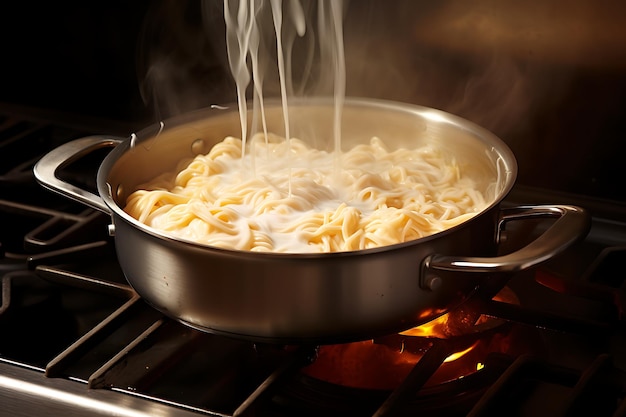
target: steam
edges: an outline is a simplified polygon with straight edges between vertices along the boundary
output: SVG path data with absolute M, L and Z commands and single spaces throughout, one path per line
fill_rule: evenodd
M 318 1 L 298 0 L 284 2 L 280 0 L 224 0 L 224 20 L 226 24 L 226 39 L 229 68 L 235 81 L 244 146 L 248 137 L 247 114 L 247 99 L 251 90 L 254 113 L 258 111 L 263 122 L 263 131 L 267 133 L 264 121 L 264 89 L 267 76 L 276 78 L 283 110 L 286 138 L 290 138 L 289 102 L 291 98 L 322 93 L 329 94 L 334 95 L 336 102 L 336 143 L 340 131 L 338 127 L 345 91 L 345 66 L 342 21 L 343 6 L 341 1 L 322 0 Z M 206 7 L 212 7 L 211 1 L 204 3 Z
M 280 97 L 286 109 L 285 131 L 291 131 L 287 104 L 294 97 L 325 96 L 334 97 L 337 103 L 336 122 L 341 118 L 341 102 L 345 96 L 380 98 L 438 108 L 467 118 L 505 137 L 513 130 L 524 129 L 528 124 L 519 122 L 542 110 L 547 96 L 557 97 L 569 80 L 563 79 L 546 81 L 538 64 L 522 64 L 494 42 L 478 46 L 468 41 L 468 37 L 482 27 L 467 29 L 462 24 L 484 24 L 489 8 L 470 7 L 463 2 L 428 3 L 409 1 L 387 2 L 361 1 L 348 3 L 329 0 L 227 0 L 223 1 L 205 0 L 201 2 L 157 2 L 146 17 L 140 41 L 138 70 L 144 102 L 154 107 L 156 121 L 181 113 L 214 105 L 228 106 L 238 103 L 241 111 L 241 136 L 244 141 L 254 131 L 266 132 L 263 110 L 266 99 Z M 246 125 L 248 108 L 242 104 L 251 103 L 252 121 Z M 335 142 L 339 141 L 339 124 L 335 123 Z M 489 23 L 500 15 L 489 14 Z
M 289 148 L 291 136 L 289 101 L 296 96 L 296 90 L 301 94 L 306 90 L 304 86 L 314 78 L 314 66 L 319 64 L 319 74 L 325 74 L 316 79 L 324 84 L 331 80 L 334 99 L 334 141 L 336 152 L 336 166 L 339 160 L 342 109 L 345 97 L 345 64 L 343 44 L 342 13 L 342 1 L 330 0 L 320 0 L 315 3 L 296 0 L 286 2 L 275 0 L 224 0 L 224 19 L 226 26 L 226 42 L 229 67 L 236 84 L 237 98 L 241 126 L 242 156 L 246 151 L 246 144 L 249 137 L 247 91 L 252 90 L 253 116 L 253 126 L 260 115 L 263 131 L 267 137 L 264 108 L 264 82 L 266 73 L 277 73 L 284 123 L 285 136 Z M 304 56 L 293 55 L 300 39 L 304 39 Z M 294 61 L 301 59 L 305 66 L 294 65 Z M 267 57 L 275 57 L 274 68 Z M 291 195 L 291 181 L 289 181 L 289 195 Z M 313 3 L 317 5 L 317 9 L 312 8 Z M 317 26 L 317 37 L 314 30 Z

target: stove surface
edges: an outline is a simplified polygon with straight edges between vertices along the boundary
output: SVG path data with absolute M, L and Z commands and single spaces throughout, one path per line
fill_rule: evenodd
M 433 338 L 418 342 L 422 356 L 394 389 L 365 389 L 342 386 L 315 378 L 304 371 L 320 357 L 319 346 L 280 346 L 259 344 L 198 332 L 160 314 L 145 303 L 127 284 L 117 262 L 113 240 L 107 233 L 108 216 L 45 190 L 32 178 L 32 166 L 44 153 L 69 140 L 99 132 L 107 126 L 55 122 L 53 117 L 34 117 L 6 111 L 0 117 L 0 275 L 1 282 L 0 335 L 0 415 L 21 416 L 41 415 L 200 416 L 268 416 L 402 416 L 406 415 L 467 416 L 513 415 L 524 416 L 626 416 L 626 331 L 624 324 L 624 265 L 626 258 L 626 212 L 623 206 L 614 202 L 517 186 L 503 204 L 575 204 L 587 208 L 592 216 L 591 233 L 563 254 L 536 269 L 513 275 L 507 284 L 519 303 L 482 299 L 474 305 L 483 316 L 503 321 L 513 338 L 500 338 L 513 345 L 484 354 L 478 369 L 461 378 L 433 384 L 431 378 L 455 349 L 449 339 Z M 501 250 L 505 252 L 546 230 L 546 221 L 510 225 Z M 66 177 L 93 189 L 99 154 L 66 169 Z M 400 351 L 409 346 L 408 339 L 390 337 L 385 348 Z M 129 126 L 117 126 L 108 133 L 122 132 Z

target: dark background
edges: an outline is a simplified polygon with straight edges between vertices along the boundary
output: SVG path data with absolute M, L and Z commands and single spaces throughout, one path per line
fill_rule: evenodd
M 491 0 L 461 1 L 352 1 L 346 4 L 345 37 L 349 95 L 384 98 L 430 106 L 457 114 L 488 128 L 510 145 L 519 160 L 519 184 L 626 203 L 624 160 L 626 153 L 626 7 L 622 1 Z M 0 37 L 3 51 L 0 82 L 0 102 L 122 121 L 140 127 L 172 115 L 216 103 L 231 103 L 235 100 L 234 86 L 225 65 L 223 26 L 219 12 L 221 1 L 214 1 L 208 21 L 199 1 L 86 2 L 67 4 L 55 2 L 12 2 L 3 4 L 0 14 Z

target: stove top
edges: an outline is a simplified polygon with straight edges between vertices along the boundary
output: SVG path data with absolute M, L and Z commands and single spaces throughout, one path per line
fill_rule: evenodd
M 624 326 L 624 262 L 626 258 L 626 209 L 618 203 L 517 186 L 503 204 L 577 204 L 592 213 L 592 228 L 586 238 L 539 268 L 513 275 L 506 286 L 515 300 L 482 300 L 463 308 L 478 308 L 484 321 L 495 320 L 499 324 L 476 339 L 487 341 L 480 357 L 470 359 L 471 371 L 441 376 L 443 367 L 457 367 L 450 359 L 467 340 L 438 337 L 414 339 L 396 334 L 380 340 L 364 341 L 368 360 L 348 355 L 331 363 L 337 372 L 361 372 L 383 355 L 413 359 L 393 387 L 364 388 L 337 383 L 335 376 L 321 377 L 312 370 L 323 360 L 329 347 L 265 345 L 199 332 L 170 319 L 148 306 L 127 284 L 117 262 L 112 238 L 107 234 L 108 216 L 43 189 L 33 178 L 32 167 L 43 154 L 68 140 L 101 132 L 108 127 L 62 122 L 63 118 L 27 117 L 7 110 L 0 115 L 0 401 L 0 415 L 25 416 L 45 414 L 127 416 L 345 416 L 481 416 L 504 415 L 535 416 L 626 416 L 626 330 Z M 505 251 L 542 231 L 546 222 L 512 225 L 500 250 Z M 98 155 L 67 168 L 69 178 L 93 189 Z M 110 125 L 107 134 L 130 133 L 132 127 Z M 336 349 L 345 351 L 354 347 L 346 345 Z

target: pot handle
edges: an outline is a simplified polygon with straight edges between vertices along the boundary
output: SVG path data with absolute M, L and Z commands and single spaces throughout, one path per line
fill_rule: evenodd
M 509 254 L 495 257 L 468 257 L 434 254 L 426 257 L 423 264 L 426 269 L 440 271 L 463 272 L 484 272 L 500 273 L 515 272 L 532 267 L 553 257 L 587 234 L 590 227 L 590 218 L 587 212 L 580 207 L 569 205 L 536 205 L 507 208 L 501 209 L 498 230 L 503 230 L 505 224 L 510 221 L 542 217 L 559 217 L 545 232 L 530 243 L 522 248 Z M 433 289 L 441 283 L 439 278 L 430 274 L 422 274 L 424 287 Z
M 42 157 L 35 165 L 33 170 L 36 180 L 44 187 L 48 189 L 61 194 L 107 214 L 111 214 L 112 212 L 101 197 L 91 192 L 78 187 L 65 181 L 57 176 L 57 171 L 62 168 L 92 152 L 105 147 L 114 147 L 121 143 L 123 139 L 117 137 L 107 136 L 89 136 L 65 143 L 54 149 Z

